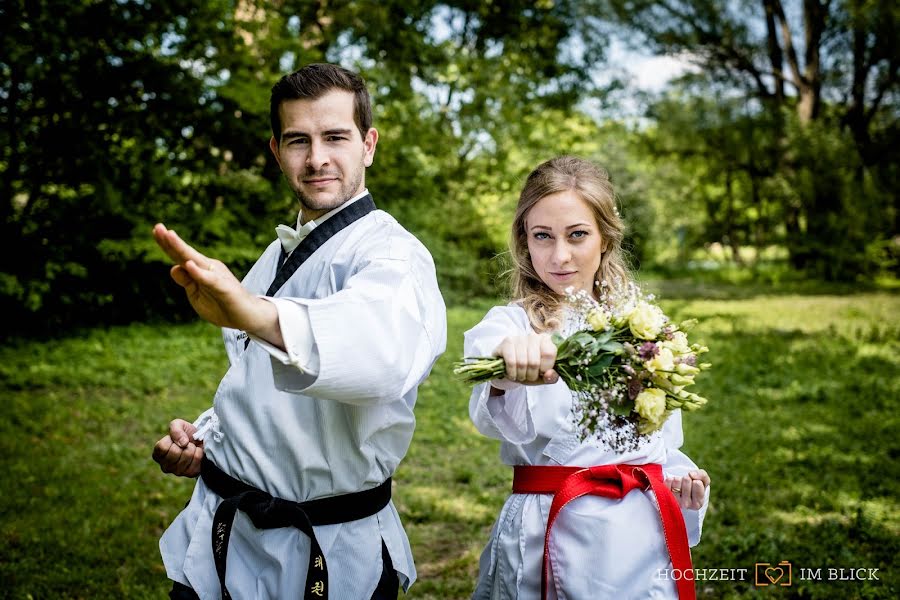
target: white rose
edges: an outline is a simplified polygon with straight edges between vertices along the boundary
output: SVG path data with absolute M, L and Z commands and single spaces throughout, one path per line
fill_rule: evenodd
M 663 390 L 656 388 L 646 388 L 635 398 L 635 410 L 641 417 L 654 424 L 659 424 L 666 410 L 666 394 Z
M 652 359 L 644 363 L 646 368 L 652 372 L 659 371 L 671 372 L 675 369 L 674 355 L 670 349 L 663 347 L 659 351 Z
M 687 335 L 683 332 L 679 331 L 675 331 L 672 335 L 672 339 L 661 342 L 662 345 L 671 349 L 676 354 L 682 355 L 691 353 L 691 349 L 688 343 Z
M 599 309 L 593 309 L 587 316 L 587 321 L 594 331 L 605 331 L 609 326 L 609 318 L 603 310 Z
M 637 338 L 649 340 L 655 339 L 660 333 L 665 323 L 665 318 L 663 313 L 659 307 L 643 302 L 642 302 L 629 314 L 628 319 L 630 330 Z

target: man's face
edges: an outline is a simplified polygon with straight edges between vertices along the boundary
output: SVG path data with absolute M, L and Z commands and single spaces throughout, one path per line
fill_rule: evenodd
M 314 219 L 340 206 L 365 189 L 365 168 L 372 164 L 378 137 L 377 130 L 370 128 L 363 139 L 354 120 L 354 96 L 351 92 L 335 89 L 316 99 L 297 99 L 283 101 L 279 108 L 282 125 L 281 141 L 271 138 L 270 147 L 281 169 L 302 205 L 302 222 Z

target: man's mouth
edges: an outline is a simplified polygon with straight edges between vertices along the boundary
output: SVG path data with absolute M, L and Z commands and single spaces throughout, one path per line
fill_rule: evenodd
M 340 178 L 338 173 L 311 173 L 302 179 L 304 183 L 320 183 L 322 182 L 333 181 Z
M 325 186 L 329 184 L 338 180 L 338 177 L 335 175 L 318 175 L 304 178 L 303 181 L 306 184 L 315 187 L 320 187 Z

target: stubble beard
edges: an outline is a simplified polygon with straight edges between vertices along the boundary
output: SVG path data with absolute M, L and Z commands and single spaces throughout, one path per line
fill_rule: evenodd
M 337 192 L 337 196 L 330 199 L 317 200 L 309 196 L 303 192 L 302 188 L 295 189 L 295 194 L 303 210 L 317 212 L 321 211 L 328 212 L 343 205 L 354 196 L 362 183 L 363 177 L 364 167 L 361 166 L 352 173 L 349 180 L 343 180 L 340 188 Z M 349 185 L 344 185 L 344 182 L 349 182 Z M 315 174 L 307 174 L 307 176 L 311 176 Z

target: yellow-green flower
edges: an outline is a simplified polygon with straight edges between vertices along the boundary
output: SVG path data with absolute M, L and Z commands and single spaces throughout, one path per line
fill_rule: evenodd
M 660 345 L 671 349 L 673 353 L 681 355 L 685 354 L 689 354 L 691 350 L 686 334 L 681 331 L 675 331 L 672 335 L 672 339 L 661 342 Z
M 643 435 L 649 435 L 661 428 L 672 411 L 666 409 L 661 419 L 657 422 L 650 421 L 642 418 L 638 423 L 638 431 Z
M 698 324 L 698 319 L 692 318 L 681 322 L 678 326 L 678 329 L 682 331 L 688 331 L 692 328 Z
M 693 376 L 685 376 L 675 373 L 670 375 L 670 379 L 672 383 L 678 386 L 684 386 L 691 385 L 695 382 Z
M 688 410 L 694 410 L 703 406 L 709 401 L 705 398 L 693 393 L 689 393 L 687 398 L 684 404 L 684 408 Z
M 660 333 L 665 323 L 665 315 L 659 307 L 641 301 L 628 316 L 628 321 L 631 332 L 638 338 L 642 339 L 651 340 L 655 339 Z
M 657 424 L 661 423 L 664 414 L 666 410 L 666 394 L 663 390 L 656 388 L 646 388 L 635 399 L 635 410 L 642 418 L 652 423 Z
M 700 372 L 700 369 L 694 366 L 684 363 L 679 363 L 675 369 L 678 374 L 685 375 L 695 375 Z
M 645 363 L 646 368 L 652 372 L 657 371 L 673 371 L 675 368 L 674 355 L 670 349 L 663 347 L 653 358 Z
M 657 387 L 672 393 L 676 393 L 681 388 L 674 385 L 668 378 L 670 374 L 663 372 L 656 372 L 651 375 L 650 381 Z
M 602 310 L 598 309 L 594 309 L 586 317 L 588 323 L 594 331 L 605 331 L 609 326 L 609 319 L 606 313 Z

